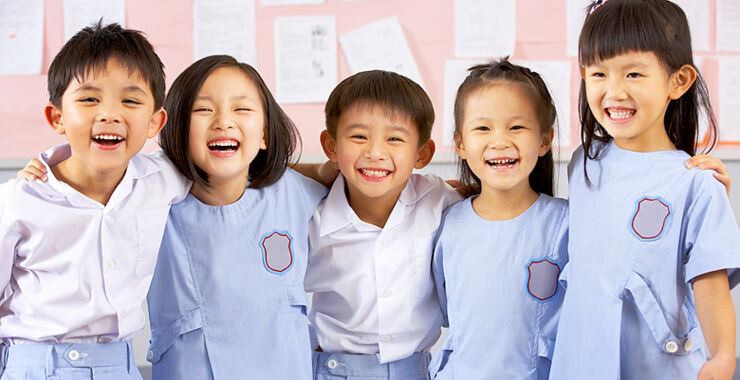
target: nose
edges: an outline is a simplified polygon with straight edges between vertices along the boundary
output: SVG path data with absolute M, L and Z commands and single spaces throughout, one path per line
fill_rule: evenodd
M 625 90 L 624 81 L 620 78 L 612 76 L 606 81 L 606 98 L 612 100 L 622 100 L 626 98 L 627 94 Z
M 234 121 L 225 113 L 221 112 L 216 115 L 213 124 L 212 122 L 212 127 L 217 130 L 226 130 L 231 129 L 235 127 Z
M 97 122 L 106 123 L 120 123 L 122 119 L 119 107 L 117 107 L 114 105 L 109 103 L 101 107 L 96 119 Z
M 493 131 L 495 132 L 490 135 L 489 146 L 492 149 L 505 149 L 511 147 L 511 138 L 510 133 L 508 129 L 499 128 Z
M 381 161 L 386 159 L 387 157 L 386 153 L 385 146 L 383 139 L 371 139 L 368 144 L 365 145 L 366 149 L 364 153 L 364 157 L 371 160 Z

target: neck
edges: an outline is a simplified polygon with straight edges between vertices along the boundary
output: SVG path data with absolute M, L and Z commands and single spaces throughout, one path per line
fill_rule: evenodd
M 486 186 L 482 186 L 481 193 L 472 201 L 474 212 L 485 220 L 498 221 L 510 220 L 520 215 L 524 212 L 535 202 L 539 195 L 529 186 L 528 179 L 522 184 L 514 188 L 506 190 L 497 190 Z
M 211 179 L 208 186 L 201 186 L 195 183 L 193 183 L 190 193 L 196 198 L 203 203 L 212 206 L 222 206 L 232 204 L 239 200 L 243 194 L 248 184 L 247 177 L 220 181 L 216 179 Z
M 364 196 L 357 191 L 346 188 L 345 191 L 350 206 L 362 221 L 376 226 L 382 228 L 384 227 L 398 200 L 400 193 L 396 194 L 392 194 L 379 198 L 371 198 Z
M 65 183 L 87 197 L 106 206 L 115 189 L 118 185 L 125 174 L 126 168 L 118 170 L 102 172 L 97 172 L 85 171 L 78 165 L 74 165 L 72 157 L 55 165 L 50 168 L 55 177 L 60 181 Z

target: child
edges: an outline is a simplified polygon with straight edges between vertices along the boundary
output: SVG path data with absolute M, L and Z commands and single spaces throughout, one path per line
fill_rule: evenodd
M 428 379 L 429 350 L 439 336 L 442 317 L 431 276 L 431 259 L 433 238 L 445 208 L 461 198 L 438 177 L 412 174 L 412 170 L 424 167 L 433 157 L 434 144 L 430 137 L 434 116 L 431 102 L 423 89 L 408 78 L 386 71 L 369 71 L 353 75 L 341 82 L 332 92 L 325 107 L 327 129 L 321 136 L 323 148 L 330 160 L 337 163 L 341 172 L 325 200 L 315 212 L 309 228 L 311 254 L 305 282 L 306 292 L 313 292 L 312 306 L 309 315 L 321 352 L 314 352 L 315 379 L 344 379 L 355 376 L 373 376 L 380 379 Z
M 712 179 L 709 171 L 686 170 L 681 163 L 695 151 L 700 105 L 712 116 L 705 84 L 693 66 L 688 19 L 677 5 L 665 0 L 612 0 L 596 3 L 581 32 L 579 56 L 583 80 L 581 88 L 582 147 L 572 158 L 570 172 L 570 261 L 562 277 L 567 283 L 551 372 L 552 379 L 607 378 L 686 379 L 730 379 L 735 368 L 735 315 L 729 291 L 740 279 L 740 232 L 722 187 Z M 704 339 L 711 359 L 706 362 Z M 709 129 L 717 132 L 713 120 Z
M 154 379 L 310 379 L 312 365 L 306 310 L 307 301 L 303 286 L 308 250 L 308 221 L 319 202 L 326 194 L 327 188 L 286 168 L 296 145 L 298 133 L 294 125 L 278 105 L 260 76 L 252 67 L 227 56 L 210 56 L 193 63 L 175 80 L 168 94 L 165 107 L 171 118 L 160 135 L 161 147 L 180 172 L 193 182 L 191 194 L 171 209 L 148 299 L 152 336 L 148 359 L 153 365 Z
M 455 141 L 460 160 L 461 183 L 475 195 L 452 206 L 445 213 L 435 247 L 433 269 L 443 313 L 449 326 L 442 349 L 436 354 L 430 369 L 438 379 L 547 379 L 562 293 L 558 284 L 558 276 L 567 259 L 567 201 L 553 197 L 553 159 L 550 151 L 556 112 L 546 85 L 538 74 L 504 60 L 472 67 L 468 76 L 458 90 L 455 106 Z
M 145 316 L 142 306 L 151 278 L 170 203 L 184 197 L 189 185 L 185 179 L 175 175 L 165 158 L 137 155 L 147 139 L 156 135 L 165 122 L 163 65 L 146 39 L 137 31 L 123 29 L 115 24 L 104 26 L 99 24 L 82 30 L 67 42 L 53 60 L 48 73 L 50 104 L 45 107 L 46 118 L 54 130 L 67 138 L 68 144 L 55 147 L 42 154 L 40 159 L 48 169 L 48 183 L 15 181 L 0 185 L 0 284 L 4 292 L 0 313 L 3 379 L 73 378 L 78 379 L 142 379 L 134 363 L 130 338 L 145 326 Z

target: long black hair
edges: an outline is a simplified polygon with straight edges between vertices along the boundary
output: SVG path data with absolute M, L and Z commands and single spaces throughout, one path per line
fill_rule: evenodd
M 498 61 L 477 65 L 469 68 L 469 74 L 458 89 L 454 106 L 455 133 L 459 138 L 462 132 L 465 104 L 470 96 L 481 89 L 496 83 L 507 82 L 523 86 L 526 93 L 534 106 L 542 134 L 553 129 L 556 118 L 556 110 L 549 92 L 545 83 L 539 74 L 525 67 L 513 64 L 506 57 Z M 554 164 L 552 151 L 548 150 L 546 154 L 538 158 L 534 168 L 529 176 L 529 185 L 536 192 L 553 196 L 553 170 Z M 458 164 L 460 180 L 467 196 L 480 193 L 481 181 L 470 168 L 466 160 L 458 157 Z
M 579 38 L 579 63 L 582 68 L 613 57 L 630 52 L 653 52 L 669 75 L 676 72 L 685 64 L 694 67 L 689 26 L 686 16 L 679 6 L 667 0 L 610 0 L 591 3 L 590 12 L 586 19 Z M 679 149 L 693 156 L 699 141 L 699 118 L 703 107 L 709 120 L 709 138 L 703 152 L 709 152 L 716 144 L 718 137 L 717 127 L 705 82 L 697 69 L 697 79 L 690 89 L 678 99 L 670 101 L 665 114 L 664 123 L 667 134 L 671 142 Z M 579 102 L 579 115 L 582 127 L 581 132 L 584 166 L 587 183 L 591 185 L 586 169 L 587 159 L 596 160 L 605 146 L 612 138 L 598 122 L 589 107 L 585 87 L 585 82 L 582 78 L 580 87 Z

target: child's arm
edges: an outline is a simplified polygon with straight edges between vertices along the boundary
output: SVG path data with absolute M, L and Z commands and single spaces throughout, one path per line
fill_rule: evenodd
M 703 170 L 705 169 L 714 170 L 714 177 L 726 187 L 726 191 L 729 197 L 730 193 L 731 181 L 726 167 L 720 159 L 706 154 L 699 154 L 692 157 L 685 163 L 686 167 L 690 169 L 696 167 Z
M 698 375 L 698 380 L 723 379 L 731 380 L 736 365 L 735 346 L 736 325 L 734 308 L 730 294 L 727 270 L 720 270 L 697 276 L 693 283 L 693 288 L 698 318 L 712 359 L 703 365 Z
M 292 168 L 301 174 L 312 179 L 313 179 L 327 187 L 331 187 L 339 173 L 339 169 L 337 164 L 331 161 L 328 161 L 322 164 L 298 164 L 292 165 Z

